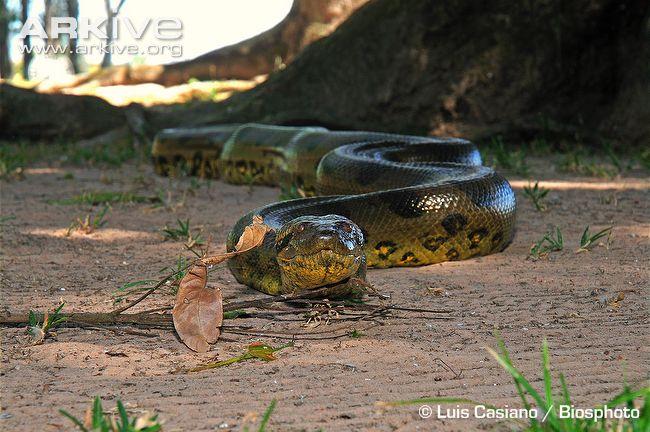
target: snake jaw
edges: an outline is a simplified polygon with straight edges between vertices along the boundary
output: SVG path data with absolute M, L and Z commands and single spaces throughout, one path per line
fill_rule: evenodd
M 363 235 L 360 228 L 344 217 L 335 215 L 328 215 L 323 217 L 311 216 L 305 216 L 294 219 L 281 228 L 276 238 L 277 261 L 280 268 L 283 290 L 289 292 L 320 287 L 340 282 L 358 273 L 365 262 L 363 249 L 364 243 Z

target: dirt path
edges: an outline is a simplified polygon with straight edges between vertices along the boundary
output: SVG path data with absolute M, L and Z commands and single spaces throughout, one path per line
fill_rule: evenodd
M 108 408 L 120 397 L 132 410 L 155 410 L 168 430 L 239 430 L 252 413 L 261 413 L 274 397 L 279 401 L 270 423 L 272 430 L 469 430 L 495 425 L 495 421 L 421 419 L 415 406 L 381 412 L 375 402 L 431 396 L 465 397 L 498 405 L 519 403 L 510 379 L 483 348 L 496 345 L 492 330 L 499 329 L 511 352 L 512 360 L 540 387 L 539 348 L 544 337 L 550 342 L 553 374 L 564 373 L 577 405 L 588 406 L 605 401 L 621 390 L 624 379 L 637 386 L 648 382 L 648 311 L 650 239 L 650 181 L 640 173 L 623 179 L 608 181 L 550 175 L 549 212 L 538 214 L 522 192 L 522 182 L 515 182 L 519 202 L 518 231 L 514 242 L 504 253 L 477 259 L 419 268 L 370 271 L 369 280 L 403 306 L 453 309 L 453 320 L 423 319 L 419 313 L 401 314 L 405 319 L 392 318 L 354 338 L 301 342 L 279 353 L 277 362 L 249 362 L 191 375 L 170 375 L 169 371 L 180 365 L 193 365 L 216 355 L 223 359 L 241 352 L 253 338 L 229 334 L 207 355 L 190 354 L 171 332 L 160 331 L 150 338 L 94 330 L 64 329 L 42 346 L 29 346 L 23 329 L 2 329 L 2 349 L 0 429 L 8 431 L 70 430 L 70 423 L 57 413 L 59 408 L 81 415 L 95 394 L 103 397 Z M 127 165 L 114 170 L 38 168 L 27 169 L 24 181 L 3 182 L 0 217 L 16 216 L 2 223 L 2 277 L 0 292 L 1 312 L 52 308 L 61 297 L 75 311 L 98 311 L 112 308 L 110 293 L 128 281 L 159 277 L 158 269 L 173 264 L 183 251 L 181 242 L 162 241 L 161 227 L 189 217 L 193 225 L 214 236 L 215 247 L 222 248 L 229 228 L 243 212 L 276 199 L 277 189 L 236 187 L 215 181 L 193 189 L 190 180 L 171 181 L 154 176 L 148 166 Z M 62 206 L 46 202 L 91 190 L 132 191 L 149 197 L 170 189 L 173 204 L 185 203 L 174 211 L 152 208 L 151 204 L 116 204 L 108 214 L 108 224 L 93 234 L 64 236 L 73 218 L 88 213 L 89 205 Z M 555 224 L 563 230 L 566 249 L 535 262 L 526 259 L 531 244 Z M 614 224 L 612 243 L 581 254 L 573 253 L 585 225 L 598 229 Z M 223 267 L 211 274 L 211 283 L 223 285 L 226 299 L 260 297 L 236 283 Z M 300 328 L 300 323 L 264 323 L 267 330 Z M 158 296 L 152 304 L 167 304 L 172 299 Z M 438 358 L 453 368 L 458 375 L 446 370 Z M 282 341 L 263 339 L 275 345 Z

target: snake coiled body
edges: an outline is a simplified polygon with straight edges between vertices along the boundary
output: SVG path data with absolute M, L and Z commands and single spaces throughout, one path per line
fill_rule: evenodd
M 501 251 L 511 242 L 514 232 L 516 205 L 515 196 L 507 180 L 489 168 L 482 166 L 479 152 L 473 144 L 463 139 L 418 137 L 369 132 L 335 132 L 320 128 L 298 128 L 246 124 L 194 129 L 177 129 L 162 131 L 156 139 L 152 153 L 157 171 L 162 174 L 178 172 L 180 166 L 192 174 L 222 178 L 233 183 L 280 185 L 283 189 L 305 198 L 277 202 L 252 211 L 237 222 L 228 237 L 227 248 L 232 250 L 243 230 L 258 214 L 271 229 L 261 246 L 230 261 L 229 266 L 238 281 L 266 293 L 275 294 L 340 282 L 354 274 L 364 274 L 366 267 L 417 266 L 475 257 Z

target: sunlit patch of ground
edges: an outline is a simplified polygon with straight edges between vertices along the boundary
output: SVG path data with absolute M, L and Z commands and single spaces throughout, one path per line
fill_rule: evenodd
M 207 100 L 217 102 L 226 99 L 236 92 L 244 91 L 252 88 L 259 83 L 255 81 L 229 80 L 227 81 L 198 81 L 180 85 L 168 87 L 151 83 L 131 85 L 101 86 L 88 85 L 62 90 L 61 93 L 79 95 L 90 95 L 99 97 L 116 106 L 124 106 L 134 102 L 147 106 L 162 104 L 184 103 L 194 100 Z
M 31 88 L 48 93 L 59 93 L 75 95 L 89 95 L 99 97 L 116 106 L 125 106 L 131 103 L 138 103 L 145 106 L 184 103 L 195 100 L 219 102 L 228 98 L 235 93 L 251 89 L 266 79 L 265 74 L 250 80 L 236 80 L 202 81 L 190 79 L 187 83 L 168 87 L 153 83 L 149 83 L 126 85 L 101 85 L 96 81 L 91 80 L 87 83 L 75 86 L 75 82 L 80 76 L 71 76 L 68 82 L 37 82 L 15 79 L 11 81 L 12 85 L 27 88 Z
M 611 181 L 599 179 L 584 180 L 578 179 L 570 181 L 562 180 L 543 180 L 538 182 L 539 186 L 545 188 L 552 190 L 596 190 L 600 191 L 609 190 L 650 190 L 650 180 L 641 178 L 624 178 L 619 180 Z M 509 181 L 513 188 L 522 189 L 530 185 L 531 181 L 517 180 Z
M 98 242 L 131 241 L 135 241 L 150 240 L 156 236 L 150 233 L 140 231 L 106 228 L 102 229 L 98 229 L 93 232 L 86 234 L 80 233 L 73 229 L 37 228 L 25 232 L 25 235 L 42 236 L 57 238 L 82 238 Z

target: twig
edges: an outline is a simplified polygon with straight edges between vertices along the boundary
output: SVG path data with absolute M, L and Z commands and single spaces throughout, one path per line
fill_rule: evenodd
M 118 315 L 133 307 L 145 299 L 154 292 L 158 289 L 166 282 L 179 273 L 186 270 L 196 263 L 199 260 L 194 260 L 181 269 L 171 273 L 159 281 L 159 282 L 136 299 L 119 308 L 113 310 L 109 313 L 113 315 Z
M 438 361 L 442 364 L 444 368 L 454 374 L 454 379 L 457 379 L 461 377 L 463 371 L 461 368 L 460 372 L 457 372 L 443 360 L 441 358 L 437 357 L 434 360 L 434 362 Z
M 142 326 L 148 328 L 159 328 L 168 329 L 173 325 L 171 315 L 167 314 L 144 314 L 140 313 L 134 314 L 116 314 L 110 313 L 82 313 L 60 314 L 67 319 L 60 325 L 61 327 L 80 326 L 102 326 L 129 325 Z M 24 313 L 13 315 L 0 315 L 0 325 L 9 326 L 20 326 L 29 324 L 29 315 Z
M 309 336 L 315 333 L 279 333 L 261 332 L 253 330 L 249 330 L 233 328 L 227 328 L 222 331 L 225 333 L 229 333 L 238 334 L 256 337 L 265 337 L 281 339 L 296 340 L 325 340 L 336 339 L 349 336 L 351 330 L 355 330 L 350 326 L 348 326 L 342 330 L 338 329 L 325 332 L 316 333 L 318 336 Z M 370 325 L 357 329 L 361 331 L 364 331 L 379 325 L 373 322 Z M 339 334 L 327 335 L 327 333 L 333 333 L 335 332 L 342 332 Z

